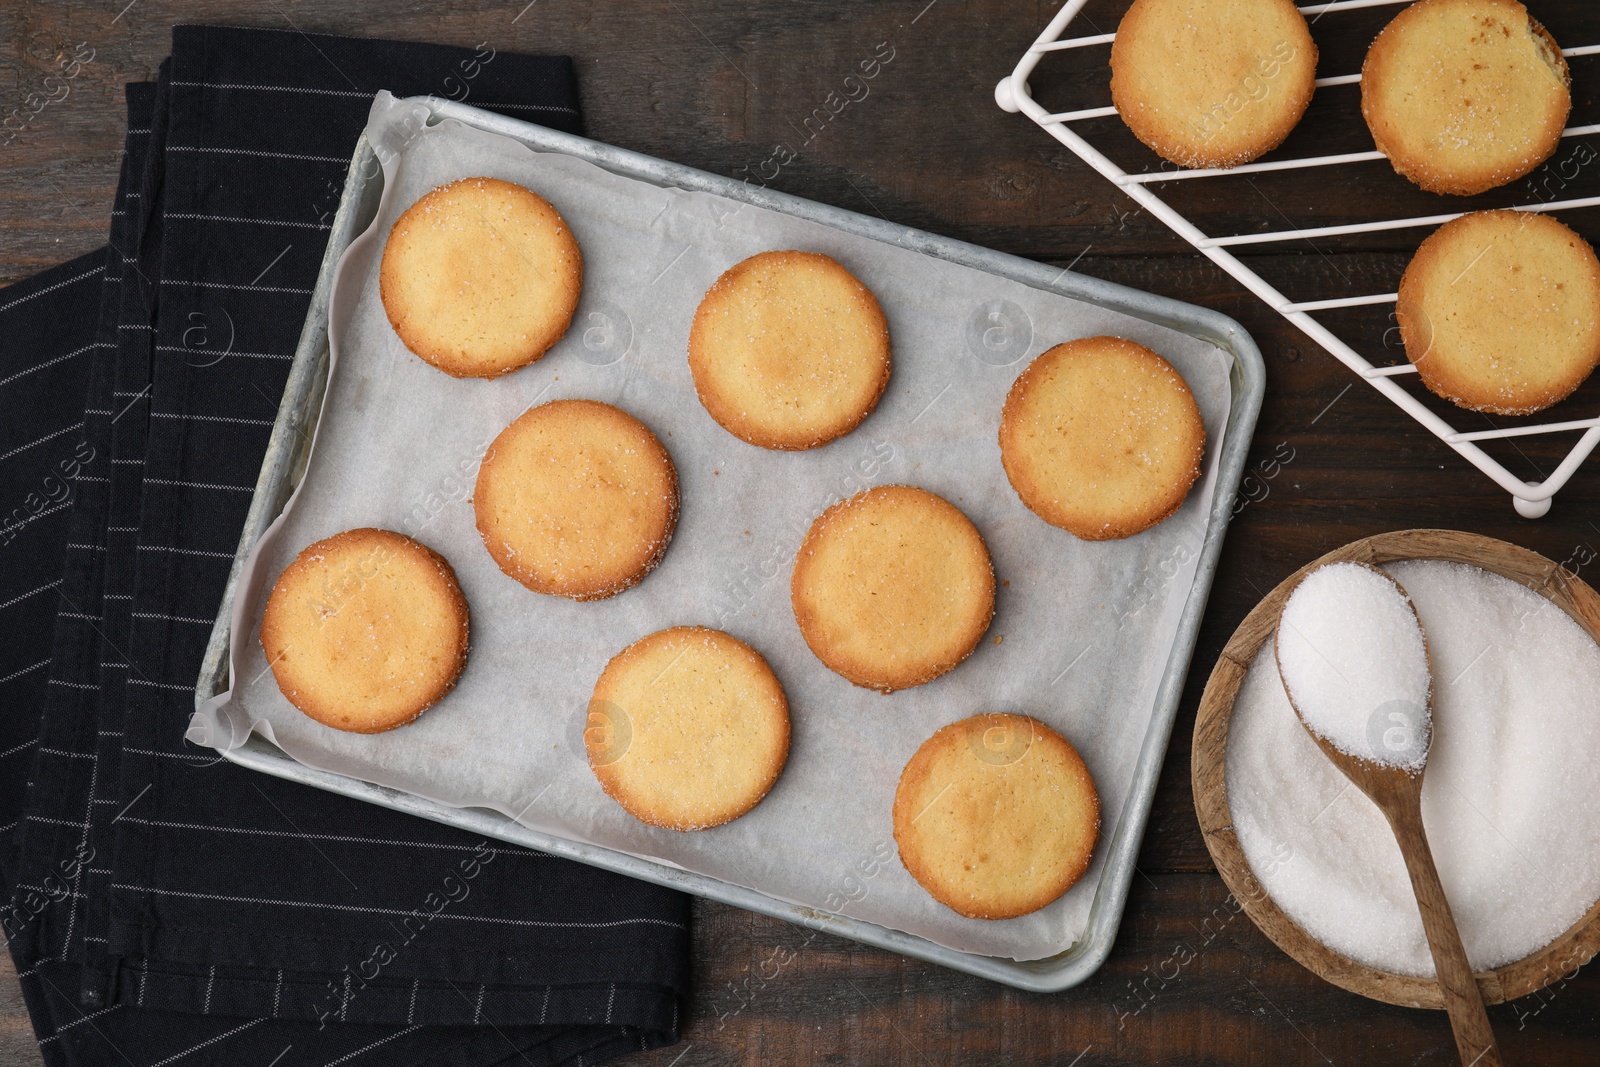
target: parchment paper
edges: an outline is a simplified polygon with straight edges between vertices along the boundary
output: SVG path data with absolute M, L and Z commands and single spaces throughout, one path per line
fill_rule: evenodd
M 234 610 L 230 690 L 196 714 L 190 738 L 225 750 L 256 730 L 301 762 L 453 805 L 492 808 L 542 831 L 662 861 L 801 904 L 913 933 L 960 950 L 1027 960 L 1063 952 L 1082 934 L 1199 558 L 1229 404 L 1229 357 L 1207 341 L 901 248 L 708 194 L 668 190 L 449 121 L 421 129 L 422 110 L 379 94 L 366 131 L 384 163 L 385 190 L 376 223 L 341 260 L 329 325 L 334 364 L 308 470 L 288 508 L 251 553 Z M 1099 849 L 1087 875 L 1059 901 L 1029 916 L 997 922 L 964 919 L 933 901 L 895 859 L 890 810 L 900 770 L 919 745 L 941 726 L 981 711 L 1020 711 L 1048 722 L 1079 748 L 1097 782 L 1104 815 Z M 304 717 L 280 695 L 259 646 L 260 616 L 271 582 L 304 545 L 360 525 L 386 527 L 417 537 L 452 561 L 471 608 L 472 652 L 457 689 L 412 725 L 374 737 L 337 732 Z M 610 657 L 644 634 L 680 623 L 721 627 L 764 653 L 791 699 L 792 748 L 784 775 L 756 810 L 721 828 L 685 834 L 640 825 L 602 792 L 586 763 L 581 736 L 592 686 Z M 956 503 L 985 535 L 1000 583 L 994 625 L 974 656 L 938 681 L 889 696 L 854 687 L 818 662 L 801 639 L 788 599 L 792 559 L 809 524 L 827 506 L 867 485 L 915 483 Z M 1169 358 L 1192 386 L 1209 432 L 1204 475 L 1181 510 L 1156 528 L 1124 541 L 1087 543 L 1046 524 L 1023 506 L 1004 477 L 995 433 L 1005 393 L 1032 356 L 1061 341 L 1105 332 L 1135 339 Z M 570 396 L 618 404 L 649 424 L 675 459 L 682 493 L 681 521 L 663 563 L 635 589 L 603 602 L 577 603 L 532 593 L 499 571 L 481 544 L 468 499 L 482 453 L 495 434 L 529 406 Z M 748 446 L 722 430 L 698 404 L 685 358 L 689 322 L 705 290 L 727 267 L 763 249 L 818 250 L 839 260 L 877 294 L 891 324 L 893 377 L 877 409 L 855 433 L 817 450 L 783 453 Z M 575 232 L 585 258 L 584 295 L 572 330 L 538 363 L 494 382 L 453 380 L 408 353 L 388 325 L 377 291 L 377 257 L 394 218 L 427 190 L 476 174 L 522 183 L 553 202 Z

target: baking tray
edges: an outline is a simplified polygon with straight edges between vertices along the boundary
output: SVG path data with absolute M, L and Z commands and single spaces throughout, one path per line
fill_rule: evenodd
M 661 186 L 711 193 L 929 255 L 1161 325 L 1207 341 L 1231 357 L 1231 404 L 1220 450 L 1218 480 L 1197 569 L 1160 685 L 1124 809 L 1118 816 L 1084 934 L 1070 949 L 1049 958 L 1025 962 L 961 952 L 903 932 L 796 904 L 658 862 L 528 829 L 496 811 L 448 807 L 392 789 L 302 765 L 256 734 L 224 755 L 238 765 L 786 920 L 1034 992 L 1058 991 L 1082 982 L 1103 963 L 1115 939 L 1154 791 L 1264 391 L 1265 373 L 1259 350 L 1240 324 L 1218 313 L 578 137 L 436 98 L 413 98 L 436 122 L 449 119 L 520 142 L 535 150 L 568 154 L 623 176 Z M 282 510 L 304 472 L 328 374 L 328 307 L 336 264 L 347 246 L 373 222 L 384 178 L 365 136 L 358 142 L 243 532 L 196 684 L 196 707 L 227 689 L 231 613 L 242 564 L 257 540 Z

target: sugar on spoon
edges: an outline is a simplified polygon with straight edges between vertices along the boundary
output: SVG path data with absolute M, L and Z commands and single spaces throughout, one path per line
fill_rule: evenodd
M 1432 681 L 1425 635 L 1411 599 L 1397 581 L 1375 567 L 1349 562 L 1326 564 L 1307 573 L 1291 592 L 1280 615 L 1275 634 L 1275 656 L 1284 687 L 1303 726 L 1335 766 L 1380 809 L 1391 826 L 1405 860 L 1462 1064 L 1466 1067 L 1498 1067 L 1502 1064 L 1484 1006 L 1426 838 L 1421 813 L 1421 786 L 1432 737 L 1431 709 Z

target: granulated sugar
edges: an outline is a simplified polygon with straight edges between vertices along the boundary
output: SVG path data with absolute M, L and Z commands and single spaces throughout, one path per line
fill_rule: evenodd
M 1412 560 L 1385 567 L 1409 592 L 1427 635 L 1433 666 L 1433 742 L 1423 782 L 1423 818 L 1442 881 L 1473 966 L 1479 970 L 1511 963 L 1543 947 L 1575 923 L 1600 896 L 1600 808 L 1591 795 L 1600 775 L 1600 649 L 1560 608 L 1511 580 L 1463 564 Z M 1375 806 L 1332 765 L 1301 726 L 1282 686 L 1270 640 L 1254 660 L 1241 688 L 1228 729 L 1227 786 L 1232 822 L 1244 853 L 1271 898 L 1301 927 L 1334 950 L 1375 968 L 1406 975 L 1432 975 L 1433 967 L 1409 879 L 1391 830 Z
M 1404 592 L 1388 576 L 1356 563 L 1336 563 L 1315 569 L 1302 580 L 1284 606 L 1278 631 L 1278 663 L 1286 689 L 1302 718 L 1314 733 L 1347 754 L 1416 771 L 1423 769 L 1429 748 L 1429 666 L 1422 630 Z

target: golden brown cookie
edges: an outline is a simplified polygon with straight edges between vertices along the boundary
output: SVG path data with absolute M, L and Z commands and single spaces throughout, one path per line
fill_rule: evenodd
M 724 824 L 750 811 L 770 790 L 786 763 L 790 730 L 785 692 L 763 657 L 746 643 L 714 629 L 686 626 L 660 631 L 635 642 L 609 662 L 597 683 L 588 710 L 584 736 L 588 760 L 603 789 L 632 815 L 648 824 L 681 831 L 697 830 Z
M 1099 801 L 1094 782 L 1077 750 L 1058 733 L 1030 717 L 1011 714 L 981 714 L 943 727 L 919 748 L 902 773 L 893 803 L 893 830 L 901 861 L 914 878 L 938 901 L 970 919 L 1005 919 L 1024 915 L 1050 904 L 1076 883 L 1089 866 L 1099 833 Z
M 1111 51 L 1111 93 L 1117 112 L 1140 140 L 1168 160 L 1190 168 L 1232 167 L 1254 159 L 1280 144 L 1303 115 L 1314 90 L 1317 51 L 1303 16 L 1291 0 L 1135 0 L 1118 27 Z
M 871 413 L 887 384 L 892 366 L 887 322 L 875 296 L 840 264 L 825 255 L 795 251 L 772 251 L 752 256 L 725 272 L 707 292 L 695 315 L 689 341 L 689 363 L 701 403 L 718 423 L 745 442 L 771 449 L 796 450 L 819 446 L 850 432 Z
M 1518 0 L 1421 0 L 1404 8 L 1375 39 L 1364 61 L 1361 82 L 1362 111 L 1377 146 L 1400 174 L 1427 190 L 1440 194 L 1474 195 L 1528 174 L 1556 150 L 1571 107 L 1569 70 L 1558 45 Z
M 1398 293 L 1397 317 L 1406 353 L 1427 388 L 1461 407 L 1507 415 L 1529 414 L 1546 408 L 1572 393 L 1600 362 L 1600 262 L 1585 239 L 1552 217 L 1532 212 L 1486 211 L 1465 215 L 1443 225 L 1423 242 L 1405 271 Z
M 449 562 L 427 547 L 396 532 L 363 527 L 340 533 L 306 547 L 278 578 L 267 601 L 260 634 L 263 651 L 283 695 L 302 712 L 329 727 L 357 733 L 378 733 L 409 723 L 451 691 L 466 662 L 469 635 L 469 609 Z
M 1154 352 L 1132 341 L 1101 335 L 1060 344 L 1040 355 L 1013 383 L 1002 412 L 998 437 L 1005 474 L 1023 502 L 1044 520 L 1089 541 L 1122 538 L 1144 531 L 1177 511 L 1198 476 L 1205 445 L 1205 426 L 1191 391 L 1176 369 Z
M 676 470 L 668 453 L 650 430 L 630 414 L 597 400 L 573 399 L 550 402 L 523 413 L 495 438 L 480 467 L 473 498 L 478 529 L 486 547 L 502 571 L 533 590 L 581 601 L 608 598 L 637 584 L 662 559 L 676 524 L 679 497 Z
M 977 529 L 959 509 L 935 494 L 911 486 L 893 485 L 868 489 L 830 507 L 812 525 L 799 550 L 791 582 L 792 607 L 805 642 L 824 664 L 856 685 L 886 693 L 926 683 L 954 668 L 974 650 L 993 617 L 995 581 L 988 549 Z
M 540 196 L 516 184 L 492 178 L 466 178 L 435 189 L 417 200 L 394 224 L 384 250 L 380 272 L 380 293 L 389 321 L 407 348 L 429 363 L 456 377 L 494 378 L 538 360 L 567 331 L 577 305 L 582 281 L 582 257 L 574 236 L 558 212 Z

